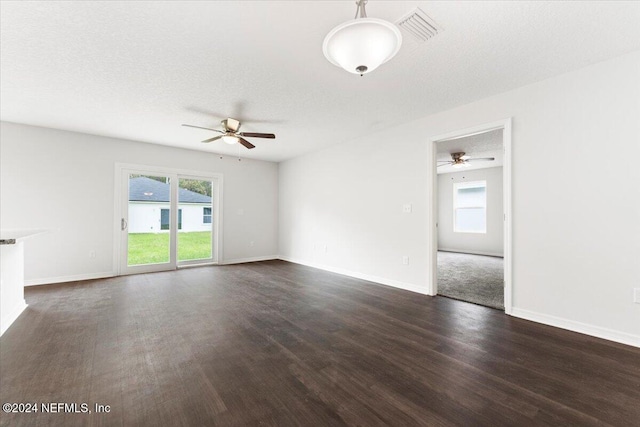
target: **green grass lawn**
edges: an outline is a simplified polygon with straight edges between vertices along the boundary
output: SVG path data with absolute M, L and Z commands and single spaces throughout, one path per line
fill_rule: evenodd
M 128 235 L 128 265 L 134 265 L 158 263 L 164 263 L 169 262 L 169 233 L 134 233 Z M 203 259 L 211 258 L 211 250 L 212 244 L 211 242 L 212 232 L 178 232 L 178 260 L 181 261 Z

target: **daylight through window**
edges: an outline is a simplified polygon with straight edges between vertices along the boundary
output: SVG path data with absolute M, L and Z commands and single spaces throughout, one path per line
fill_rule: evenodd
M 468 182 L 454 183 L 454 232 L 479 233 L 486 233 L 486 181 L 476 181 L 474 182 Z

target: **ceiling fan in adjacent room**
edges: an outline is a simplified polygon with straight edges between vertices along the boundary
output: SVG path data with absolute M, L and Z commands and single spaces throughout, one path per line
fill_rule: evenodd
M 464 167 L 470 166 L 470 162 L 485 161 L 494 161 L 495 159 L 494 157 L 478 158 L 471 158 L 467 156 L 465 152 L 458 152 L 454 153 L 451 153 L 452 161 L 438 161 L 439 165 L 437 167 L 449 165 L 455 168 Z
M 190 127 L 209 130 L 223 134 L 201 141 L 204 143 L 209 143 L 221 139 L 226 143 L 231 145 L 237 143 L 239 143 L 248 149 L 252 149 L 256 146 L 251 143 L 244 137 L 255 138 L 262 138 L 275 139 L 275 135 L 270 133 L 239 132 L 241 124 L 238 120 L 232 118 L 228 118 L 221 121 L 223 129 L 221 130 L 186 124 L 182 124 L 182 126 Z

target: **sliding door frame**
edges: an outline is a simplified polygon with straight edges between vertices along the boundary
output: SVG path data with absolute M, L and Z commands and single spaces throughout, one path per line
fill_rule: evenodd
M 223 175 L 220 173 L 147 165 L 116 163 L 114 177 L 114 211 L 113 230 L 114 234 L 113 257 L 114 275 L 120 275 L 142 273 L 157 270 L 143 266 L 139 268 L 131 268 L 123 262 L 123 240 L 121 224 L 124 197 L 128 192 L 128 181 L 125 186 L 123 177 L 124 171 L 131 171 L 142 174 L 166 176 L 175 181 L 176 185 L 172 186 L 171 205 L 176 208 L 171 209 L 171 224 L 175 224 L 170 230 L 171 235 L 170 242 L 170 262 L 167 269 L 174 269 L 191 265 L 218 264 L 223 257 L 223 229 L 222 225 L 223 217 Z M 212 260 L 193 260 L 177 262 L 177 245 L 178 203 L 179 182 L 180 178 L 189 179 L 212 180 Z
M 222 185 L 222 175 L 217 173 L 215 177 L 211 174 L 204 175 L 201 173 L 179 173 L 177 182 L 178 192 L 180 187 L 180 179 L 207 180 L 212 182 L 212 260 L 191 260 L 177 261 L 177 268 L 189 266 L 209 264 L 218 264 L 221 258 L 219 257 L 221 246 L 221 218 L 222 210 L 220 204 L 222 198 L 220 197 Z M 176 248 L 179 252 L 179 243 L 176 239 L 177 244 Z M 178 194 L 177 199 L 178 206 L 180 202 Z M 219 235 L 219 239 L 215 238 Z

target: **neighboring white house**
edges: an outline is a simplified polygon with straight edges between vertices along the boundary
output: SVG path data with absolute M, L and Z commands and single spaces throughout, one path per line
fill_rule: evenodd
M 153 233 L 169 231 L 170 208 L 170 185 L 162 182 L 145 177 L 137 177 L 129 179 L 129 221 L 128 228 L 130 233 Z M 178 204 L 178 230 L 184 232 L 211 231 L 212 219 L 212 206 L 211 197 L 179 187 Z

